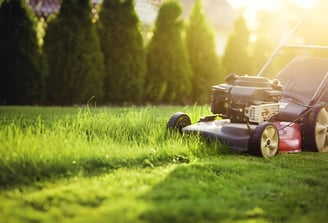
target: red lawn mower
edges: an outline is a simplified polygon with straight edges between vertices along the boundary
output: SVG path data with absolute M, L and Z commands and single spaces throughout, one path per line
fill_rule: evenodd
M 192 125 L 190 117 L 186 114 L 181 112 L 176 113 L 168 120 L 167 129 L 176 130 L 184 134 L 196 133 L 209 140 L 217 140 L 234 150 L 241 151 L 246 151 L 254 155 L 266 158 L 274 156 L 279 152 L 295 153 L 304 150 L 323 152 L 328 152 L 328 58 L 307 57 L 299 56 L 290 61 L 272 80 L 262 76 L 268 66 L 281 49 L 287 47 L 328 49 L 326 46 L 301 45 L 287 45 L 281 44 L 273 53 L 269 60 L 262 69 L 257 76 L 239 76 L 233 73 L 226 78 L 225 83 L 213 86 L 211 96 L 211 110 L 213 114 L 202 118 L 196 123 Z M 283 43 L 291 36 L 304 20 L 307 15 L 305 15 L 289 34 Z

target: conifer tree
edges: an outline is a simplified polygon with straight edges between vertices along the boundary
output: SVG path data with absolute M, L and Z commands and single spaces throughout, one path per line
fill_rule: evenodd
M 259 23 L 254 33 L 256 37 L 252 44 L 253 66 L 254 70 L 254 74 L 258 74 L 269 59 L 271 57 L 274 50 L 281 40 L 282 33 L 281 32 L 281 22 L 285 23 L 287 21 L 280 21 L 280 23 L 276 22 L 281 18 L 281 14 L 273 12 L 264 11 L 262 12 L 258 12 L 256 16 Z M 274 58 L 266 69 L 263 75 L 270 77 L 275 77 L 273 76 L 283 68 L 289 61 L 285 61 L 284 58 L 285 52 L 278 52 L 279 56 L 274 54 L 273 58 Z M 290 52 L 288 49 L 286 52 Z
M 127 102 L 132 103 L 137 103 L 141 102 L 143 95 L 144 83 L 146 72 L 146 55 L 141 32 L 139 19 L 136 13 L 133 0 L 104 0 L 102 6 L 99 16 L 99 27 L 98 31 L 100 38 L 105 61 L 105 71 L 104 84 L 105 102 L 118 103 L 123 103 Z
M 27 104 L 40 103 L 42 98 L 41 94 L 43 71 L 41 64 L 41 55 L 38 45 L 38 41 L 35 28 L 36 26 L 36 19 L 30 9 L 25 4 L 24 0 L 6 0 L 0 4 L 0 87 L 0 104 Z
M 161 102 L 168 103 L 175 102 L 182 103 L 189 99 L 191 88 L 191 66 L 190 66 L 186 44 L 183 37 L 183 22 L 180 16 L 182 12 L 181 5 L 175 0 L 165 1 L 160 8 L 155 24 L 155 28 L 152 39 L 150 41 L 148 46 L 147 65 L 148 73 L 147 71 L 146 85 L 147 99 L 152 102 L 158 103 Z
M 95 24 L 92 23 L 91 5 L 89 0 L 63 0 L 59 14 L 51 19 L 48 25 L 44 43 L 44 50 L 47 54 L 49 69 L 49 77 L 47 82 L 48 86 L 48 98 L 50 103 L 55 104 L 70 105 L 76 103 L 86 103 L 93 95 L 97 98 L 101 98 L 103 94 L 103 81 L 104 63 L 99 41 L 96 30 Z
M 210 100 L 210 96 L 211 86 L 218 83 L 223 80 L 223 75 L 220 70 L 220 65 L 218 56 L 216 52 L 215 34 L 207 20 L 204 13 L 203 5 L 201 0 L 196 0 L 192 11 L 189 19 L 189 23 L 186 30 L 186 34 L 187 44 L 189 55 L 191 65 L 193 73 L 192 84 L 192 96 L 193 100 L 199 103 L 205 103 Z
M 251 57 L 250 52 L 250 42 L 249 44 L 250 31 L 247 26 L 245 19 L 241 14 L 234 23 L 234 30 L 230 35 L 227 42 L 224 53 L 222 62 L 225 70 L 226 74 L 235 73 L 240 75 L 249 74 L 253 74 Z

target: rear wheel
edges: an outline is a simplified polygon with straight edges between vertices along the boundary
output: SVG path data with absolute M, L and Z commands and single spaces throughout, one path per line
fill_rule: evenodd
M 279 143 L 279 133 L 276 127 L 272 123 L 268 122 L 263 122 L 257 126 L 249 140 L 248 150 L 250 154 L 266 158 L 269 158 L 274 156 L 278 153 Z
M 304 120 L 302 124 L 302 148 L 303 150 L 307 150 L 319 152 L 328 152 L 328 115 L 327 108 L 321 106 L 313 108 Z
M 187 127 L 185 126 L 191 125 L 191 121 L 190 117 L 186 114 L 181 112 L 178 112 L 173 115 L 172 115 L 167 124 L 167 129 L 177 131 L 182 132 L 182 128 Z

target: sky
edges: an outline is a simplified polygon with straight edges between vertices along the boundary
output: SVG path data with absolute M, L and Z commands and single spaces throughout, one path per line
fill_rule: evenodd
M 271 11 L 276 10 L 278 10 L 287 5 L 285 4 L 288 3 L 295 5 L 295 7 L 299 7 L 301 9 L 307 10 L 307 9 L 315 7 L 319 2 L 321 0 L 227 0 L 232 7 L 236 9 L 243 9 L 245 18 L 247 19 L 250 26 L 255 26 L 256 24 L 256 13 L 261 10 Z
M 243 14 L 247 21 L 248 27 L 252 30 L 256 30 L 260 22 L 257 19 L 257 13 L 260 11 L 273 11 L 278 12 L 278 14 L 286 15 L 286 16 L 278 17 L 280 21 L 276 21 L 277 26 L 281 27 L 280 33 L 283 35 L 291 29 L 286 25 L 287 14 L 284 13 L 289 13 L 290 7 L 294 7 L 300 10 L 305 12 L 309 9 L 314 7 L 319 4 L 320 0 L 226 0 L 234 9 L 243 10 Z M 224 49 L 225 42 L 227 37 L 217 35 L 217 50 L 218 54 L 222 54 Z M 250 40 L 256 41 L 256 37 L 253 33 Z M 302 17 L 303 13 L 297 16 L 296 21 Z M 321 0 L 322 1 L 328 1 L 326 0 Z
M 241 7 L 245 6 L 254 8 L 255 9 L 268 9 L 273 8 L 280 4 L 281 0 L 228 0 L 229 3 L 234 7 Z M 304 8 L 310 8 L 314 6 L 319 0 L 286 0 L 283 2 L 290 1 L 294 3 L 298 6 Z

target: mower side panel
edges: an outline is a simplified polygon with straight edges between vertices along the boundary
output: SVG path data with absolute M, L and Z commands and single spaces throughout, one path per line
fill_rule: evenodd
M 300 125 L 297 123 L 285 122 L 281 122 L 275 121 L 277 122 L 273 122 L 273 123 L 277 128 L 279 132 L 279 152 L 284 153 L 292 153 L 301 152 L 301 138 Z
M 202 121 L 185 127 L 181 130 L 185 134 L 199 134 L 205 139 L 213 141 L 217 140 L 226 145 L 231 149 L 239 151 L 248 151 L 248 146 L 250 137 L 255 129 L 258 125 L 254 124 L 236 123 L 230 123 L 230 119 L 222 119 L 224 120 L 206 121 Z M 290 153 L 301 152 L 301 140 L 300 125 L 297 123 L 285 122 L 281 122 L 277 121 L 272 123 L 278 128 L 279 134 L 279 152 L 286 153 Z
M 222 119 L 224 120 L 219 120 L 204 122 L 199 122 L 195 124 L 187 126 L 182 129 L 183 133 L 188 134 L 194 133 L 199 134 L 204 138 L 210 140 L 218 140 L 222 143 L 226 145 L 231 149 L 239 151 L 248 151 L 248 145 L 249 139 L 252 133 L 257 126 L 253 124 L 248 125 L 244 123 L 230 123 L 230 119 Z

